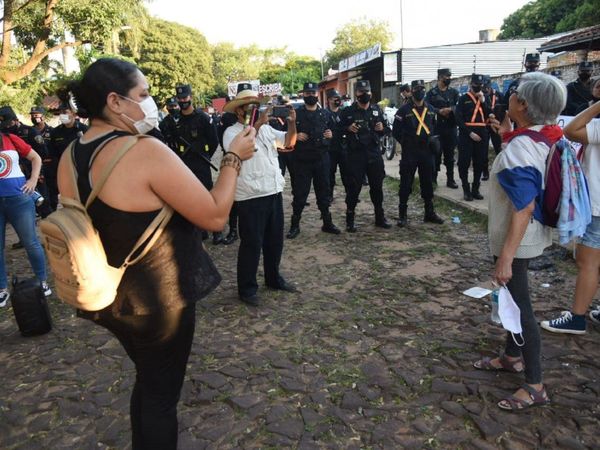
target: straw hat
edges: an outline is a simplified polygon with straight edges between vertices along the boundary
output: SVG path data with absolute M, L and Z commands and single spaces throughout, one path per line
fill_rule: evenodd
M 224 106 L 223 110 L 226 112 L 234 113 L 236 108 L 250 104 L 265 104 L 270 100 L 270 96 L 259 96 L 256 92 L 252 90 L 252 87 L 250 83 L 239 83 L 237 89 L 237 94 L 234 99 L 230 101 Z

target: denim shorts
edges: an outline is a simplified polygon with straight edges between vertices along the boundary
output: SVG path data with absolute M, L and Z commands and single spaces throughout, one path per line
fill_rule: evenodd
M 588 225 L 584 234 L 580 242 L 584 246 L 596 249 L 600 249 L 600 216 L 592 216 L 592 222 Z

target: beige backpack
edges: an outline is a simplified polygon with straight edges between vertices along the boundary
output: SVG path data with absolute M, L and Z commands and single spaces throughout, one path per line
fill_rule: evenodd
M 75 141 L 65 150 L 65 158 L 71 173 L 76 199 L 61 197 L 63 208 L 59 209 L 40 222 L 41 239 L 54 277 L 57 296 L 68 304 L 85 311 L 98 311 L 108 306 L 114 301 L 120 281 L 127 267 L 136 263 L 144 257 L 159 237 L 173 214 L 173 210 L 165 205 L 156 217 L 142 234 L 121 266 L 117 268 L 109 266 L 103 244 L 86 210 L 98 195 L 116 164 L 137 141 L 144 136 L 131 136 L 107 165 L 91 192 L 84 207 L 81 202 L 77 185 L 77 172 L 74 162 Z M 104 141 L 95 151 L 91 161 L 94 157 L 108 141 Z M 133 256 L 145 243 L 144 247 L 134 259 Z

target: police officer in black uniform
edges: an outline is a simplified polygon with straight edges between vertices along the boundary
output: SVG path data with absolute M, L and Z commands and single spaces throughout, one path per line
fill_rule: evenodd
M 455 110 L 455 116 L 459 128 L 458 151 L 458 167 L 465 200 L 470 201 L 484 199 L 479 191 L 480 181 L 488 150 L 488 140 L 487 123 L 491 113 L 489 104 L 482 90 L 484 80 L 482 74 L 472 74 L 470 87 L 469 91 L 460 97 Z M 473 184 L 469 184 L 468 177 L 471 160 L 473 164 Z
M 60 159 L 64 151 L 71 142 L 80 137 L 88 130 L 87 126 L 80 122 L 76 115 L 68 104 L 63 103 L 59 107 L 59 120 L 61 124 L 52 130 L 50 138 L 49 149 L 49 158 L 50 162 L 46 174 L 50 197 L 50 203 L 53 210 L 56 210 L 58 202 L 57 171 Z
M 538 71 L 540 64 L 540 57 L 539 53 L 528 53 L 525 57 L 525 62 L 524 64 L 525 68 L 525 72 L 533 72 Z M 517 90 L 519 83 L 520 78 L 516 78 L 510 83 L 508 87 L 504 93 L 503 103 L 507 110 L 510 96 Z
M 410 103 L 412 94 L 410 85 L 407 83 L 400 85 L 398 100 L 398 108 L 399 108 L 404 105 Z
M 495 114 L 498 107 L 501 107 L 501 98 L 497 91 L 493 88 L 490 75 L 484 75 L 484 80 L 483 91 L 490 108 L 491 112 Z M 487 129 L 488 133 L 488 141 L 484 148 L 489 149 L 489 143 L 491 140 L 496 156 L 501 150 L 502 139 L 495 129 L 488 125 Z M 485 181 L 489 179 L 489 156 L 487 150 L 486 152 L 485 161 L 482 174 L 482 180 Z
M 336 171 L 339 166 L 340 177 L 345 190 L 347 185 L 347 149 L 343 143 L 345 133 L 341 125 L 341 96 L 336 89 L 328 89 L 326 92 L 327 104 L 328 102 L 327 110 L 331 116 L 332 126 L 332 138 L 330 142 L 329 153 L 329 180 L 330 190 L 329 199 L 331 204 L 333 197 L 334 187 L 336 183 Z
M 459 96 L 458 91 L 450 86 L 452 74 L 449 68 L 443 68 L 437 70 L 437 85 L 427 92 L 426 99 L 427 103 L 437 110 L 437 119 L 434 134 L 438 135 L 447 175 L 447 187 L 454 189 L 458 188 L 454 176 L 455 150 L 457 143 L 457 131 L 454 110 L 458 102 Z M 434 180 L 437 184 L 437 172 L 439 172 L 441 164 L 441 154 L 437 154 L 435 163 Z
M 574 116 L 579 112 L 582 106 L 587 106 L 592 99 L 591 84 L 590 80 L 593 69 L 593 65 L 592 62 L 581 62 L 578 67 L 578 79 L 567 84 L 567 103 L 562 115 Z
M 19 121 L 11 106 L 4 106 L 0 108 L 0 115 L 4 117 L 7 125 L 3 131 L 13 134 L 21 138 L 33 148 L 40 156 L 42 160 L 46 159 L 48 155 L 47 147 L 43 137 L 36 127 L 23 124 Z M 43 218 L 47 216 L 52 212 L 48 200 L 48 189 L 45 180 L 44 168 L 42 166 L 36 189 L 44 198 L 44 202 L 36 208 L 39 215 Z M 29 161 L 21 157 L 19 163 L 26 177 L 28 177 L 31 171 L 31 165 Z
M 399 218 L 397 223 L 398 227 L 404 227 L 408 224 L 407 213 L 407 202 L 412 191 L 412 187 L 416 170 L 418 169 L 421 195 L 425 204 L 424 221 L 439 224 L 443 224 L 443 219 L 435 213 L 433 202 L 433 171 L 434 161 L 432 148 L 433 144 L 430 139 L 435 126 L 436 115 L 435 108 L 425 102 L 425 85 L 423 80 L 415 80 L 411 82 L 412 101 L 400 107 L 395 116 L 392 131 L 394 137 L 402 146 L 400 166 L 399 211 Z
M 181 111 L 176 98 L 172 97 L 167 100 L 165 105 L 168 112 L 167 116 L 163 118 L 159 125 L 159 129 L 163 137 L 166 144 L 175 152 L 179 152 L 179 144 L 178 146 L 176 127 L 181 115 Z
M 192 91 L 190 85 L 184 84 L 176 86 L 176 98 L 181 111 L 181 115 L 175 127 L 175 138 L 178 148 L 178 153 L 184 163 L 204 185 L 209 191 L 213 186 L 211 168 L 209 162 L 218 146 L 218 138 L 216 130 L 212 123 L 210 116 L 200 109 L 196 109 L 192 102 Z M 222 242 L 222 232 L 214 232 L 213 237 L 213 244 L 217 245 Z
M 348 180 L 346 200 L 347 209 L 346 214 L 346 228 L 348 232 L 356 232 L 355 219 L 355 209 L 362 186 L 363 179 L 366 173 L 368 178 L 370 197 L 375 209 L 375 226 L 387 229 L 391 227 L 385 216 L 383 206 L 383 180 L 385 176 L 384 162 L 379 146 L 380 138 L 390 131 L 381 109 L 377 104 L 371 104 L 372 95 L 369 80 L 358 80 L 355 86 L 355 96 L 357 101 L 342 111 L 342 127 L 346 131 L 348 150 Z
M 30 111 L 30 119 L 33 126 L 43 138 L 47 150 L 50 152 L 50 137 L 53 127 L 47 124 L 44 118 L 45 110 L 39 106 L 33 106 Z M 56 209 L 52 207 L 51 196 L 52 198 L 50 182 L 52 182 L 49 178 L 51 169 L 49 166 L 51 162 L 49 154 L 42 158 L 42 169 L 43 177 L 37 182 L 46 185 L 46 191 L 49 195 L 48 199 L 49 205 L 52 211 Z M 43 193 L 44 189 L 42 186 L 41 190 Z
M 286 237 L 290 239 L 297 237 L 300 231 L 299 225 L 302 213 L 310 191 L 311 181 L 314 185 L 316 198 L 323 222 L 322 231 L 333 234 L 339 234 L 340 230 L 333 224 L 331 214 L 329 210 L 329 146 L 334 126 L 331 115 L 318 105 L 318 87 L 316 83 L 306 82 L 302 92 L 304 105 L 296 111 L 296 119 L 297 139 L 294 152 L 295 155 L 293 161 L 295 181 L 292 206 L 293 210 L 289 232 Z

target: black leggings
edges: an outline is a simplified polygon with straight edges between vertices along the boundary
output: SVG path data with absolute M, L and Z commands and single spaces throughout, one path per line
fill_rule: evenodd
M 195 329 L 195 303 L 187 307 L 145 316 L 128 316 L 114 317 L 110 311 L 101 314 L 96 323 L 106 328 L 116 336 L 135 365 L 136 371 L 136 379 L 131 396 L 130 411 L 133 450 L 176 450 L 178 433 L 177 408 Z
M 523 357 L 525 368 L 525 379 L 528 384 L 537 384 L 542 382 L 541 357 L 541 342 L 539 328 L 533 311 L 529 294 L 527 270 L 528 270 L 529 259 L 518 259 L 514 258 L 512 266 L 513 277 L 506 285 L 521 312 L 521 324 L 523 332 L 522 336 L 515 336 L 520 344 L 524 338 L 524 344 L 521 348 L 515 343 L 511 333 L 507 331 L 505 354 L 511 357 Z

